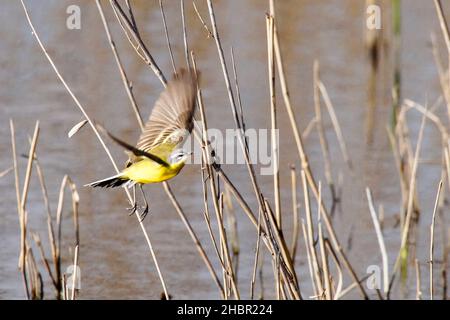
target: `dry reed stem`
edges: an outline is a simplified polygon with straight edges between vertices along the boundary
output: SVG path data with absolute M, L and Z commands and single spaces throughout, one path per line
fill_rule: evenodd
M 313 267 L 310 249 L 307 230 L 306 229 L 306 225 L 304 220 L 302 217 L 301 222 L 302 232 L 304 237 L 305 243 L 305 250 L 307 254 L 307 259 L 310 277 L 312 285 L 313 290 L 313 294 L 314 298 L 319 296 L 315 278 L 315 273 Z
M 276 94 L 275 91 L 275 70 L 274 47 L 274 14 L 273 1 L 270 1 L 270 14 L 266 16 L 267 41 L 268 63 L 269 92 L 270 96 L 270 107 L 271 129 L 271 145 L 273 160 L 273 186 L 275 213 L 278 229 L 282 230 L 282 222 L 280 196 L 279 165 L 278 163 L 279 159 L 279 154 L 277 136 L 278 129 L 277 122 Z
M 420 104 L 411 100 L 407 99 L 404 100 L 404 105 L 415 109 L 434 123 L 440 132 L 442 137 L 442 141 L 444 144 L 448 142 L 449 137 L 448 130 L 437 115 Z
M 327 91 L 322 81 L 318 80 L 318 87 L 321 93 L 325 103 L 326 107 L 334 128 L 338 141 L 344 160 L 349 168 L 352 169 L 352 162 L 350 158 L 348 153 L 347 148 L 342 132 L 335 110 Z
M 407 253 L 407 244 L 409 235 L 410 225 L 412 217 L 415 195 L 415 188 L 416 176 L 420 151 L 423 137 L 423 133 L 427 117 L 425 112 L 422 117 L 421 126 L 420 125 L 419 135 L 414 156 L 412 163 L 412 170 L 411 172 L 408 190 L 408 199 L 406 215 L 404 219 L 401 230 L 401 242 L 400 249 L 395 262 L 393 273 L 391 277 L 389 288 L 387 293 L 387 297 L 389 297 L 396 274 L 399 268 L 402 261 L 402 257 Z M 400 115 L 403 110 L 400 110 L 398 119 L 400 119 Z
M 38 176 L 46 210 L 47 226 L 47 231 L 51 248 L 52 260 L 55 267 L 56 265 L 56 243 L 54 234 L 54 230 L 51 211 L 46 184 L 45 185 L 44 175 L 40 166 L 37 156 L 35 152 L 35 163 L 36 169 Z M 46 266 L 53 283 L 58 297 L 59 295 L 59 289 L 60 291 L 59 284 L 62 279 L 57 279 L 55 275 L 51 271 L 49 266 Z M 47 260 L 45 257 L 43 248 L 41 249 L 41 256 L 47 265 Z M 38 243 L 40 244 L 40 239 Z
M 258 263 L 260 250 L 261 232 L 261 211 L 263 210 L 259 210 L 258 219 L 258 229 L 256 245 L 254 262 L 252 276 L 250 288 L 250 299 L 254 300 L 254 288 L 256 280 L 257 265 Z
M 233 71 L 235 86 L 237 102 L 239 107 L 239 112 L 241 125 L 244 132 L 246 131 L 246 125 L 245 125 L 243 109 L 242 104 L 240 91 L 237 73 L 235 61 L 234 56 L 234 50 L 231 46 L 230 51 L 231 59 Z M 246 143 L 247 145 L 247 140 Z
M 27 296 L 29 300 L 30 296 L 27 277 L 26 266 L 28 248 L 27 241 L 27 215 L 26 206 L 29 188 L 29 186 L 33 165 L 33 156 L 35 152 L 40 130 L 39 125 L 39 121 L 37 121 L 35 127 L 31 144 L 30 149 L 28 155 L 28 159 L 24 181 L 23 187 L 21 195 L 20 206 L 20 219 L 21 241 L 20 261 L 19 266 L 20 270 L 22 271 L 22 275 Z
M 21 216 L 21 202 L 20 191 L 19 170 L 16 149 L 15 134 L 14 123 L 12 119 L 9 120 L 10 125 L 11 141 L 13 160 L 14 173 L 15 181 L 15 190 L 16 194 L 17 210 L 19 220 L 20 222 Z M 19 260 L 18 266 L 20 267 L 20 263 L 21 259 L 20 257 Z M 22 249 L 22 244 L 21 247 Z
M 318 220 L 318 234 L 319 246 L 321 254 L 321 259 L 323 274 L 323 280 L 325 288 L 325 298 L 328 300 L 332 300 L 332 296 L 330 278 L 328 259 L 324 243 L 324 238 L 322 229 L 321 214 L 321 206 L 319 205 L 317 206 L 318 214 L 317 212 Z M 321 201 L 322 197 L 322 192 L 321 183 L 319 180 L 319 196 L 317 200 L 318 205 Z
M 438 187 L 436 198 L 433 211 L 432 220 L 430 227 L 430 241 L 429 262 L 429 270 L 430 292 L 430 300 L 433 300 L 434 294 L 433 272 L 434 252 L 434 234 L 436 215 L 438 208 L 440 195 L 443 183 L 443 182 L 444 181 L 440 180 Z
M 331 193 L 333 201 L 335 201 L 336 197 L 333 179 L 331 171 L 331 163 L 329 151 L 329 147 L 327 139 L 325 133 L 323 124 L 321 106 L 320 102 L 319 77 L 319 62 L 315 59 L 313 66 L 313 80 L 314 102 L 315 115 L 316 123 L 316 127 L 318 132 L 320 144 L 324 162 L 324 171 L 325 177 Z
M 321 277 L 321 272 L 320 267 L 318 262 L 317 253 L 314 244 L 314 228 L 312 220 L 311 208 L 310 203 L 308 187 L 304 170 L 302 170 L 301 173 L 304 198 L 305 207 L 307 234 L 308 246 L 310 253 L 313 272 L 313 278 L 317 289 L 316 296 L 317 298 L 321 297 L 324 291 L 322 284 Z M 319 186 L 319 194 L 321 194 L 320 185 Z
M 187 36 L 187 31 L 185 18 L 184 9 L 184 0 L 180 0 L 181 12 L 182 28 L 183 40 L 185 51 L 184 50 L 186 65 L 189 70 L 190 68 L 189 50 Z
M 159 0 L 159 4 L 161 13 L 162 20 L 165 34 L 166 40 L 167 45 L 173 71 L 176 75 L 177 71 L 173 55 L 170 39 L 166 22 L 163 4 L 163 0 Z
M 226 209 L 227 217 L 227 224 L 229 228 L 229 231 L 231 239 L 230 243 L 232 251 L 232 262 L 236 279 L 238 279 L 239 261 L 240 247 L 239 243 L 238 226 L 236 217 L 236 213 L 233 206 L 230 192 L 229 187 L 225 186 L 224 195 L 224 204 Z
M 440 85 L 447 105 L 447 113 L 449 112 L 450 108 L 450 87 L 448 84 L 449 75 L 448 72 L 444 71 L 438 50 L 438 47 L 436 42 L 436 38 L 434 34 L 432 34 L 431 37 L 432 50 L 435 63 L 438 72 Z
M 79 246 L 78 244 L 75 246 L 74 261 L 73 265 L 74 269 L 73 277 L 72 286 L 71 300 L 75 300 L 76 284 L 76 282 L 78 274 L 78 260 L 79 250 Z
M 434 2 L 437 12 L 442 33 L 444 38 L 448 53 L 449 57 L 449 61 L 450 63 L 450 34 L 448 24 L 446 20 L 446 18 L 443 12 L 442 4 L 440 0 L 434 0 Z M 449 68 L 450 68 L 450 64 L 449 63 Z
M 422 298 L 421 282 L 421 278 L 420 265 L 418 259 L 415 259 L 414 265 L 415 263 L 416 283 L 416 300 L 421 300 Z
M 68 295 L 67 282 L 67 278 L 65 274 L 62 277 L 62 299 L 64 300 L 68 300 Z
M 165 86 L 167 81 L 162 72 L 156 63 L 139 34 L 137 26 L 134 20 L 134 16 L 131 10 L 130 11 L 131 22 L 129 18 L 128 18 L 120 5 L 117 0 L 110 0 L 110 3 L 119 22 L 130 43 L 138 54 L 151 69 L 155 74 L 163 85 Z M 132 39 L 136 42 L 137 43 L 133 43 Z M 128 34 L 131 33 L 131 36 Z
M 384 294 L 386 295 L 389 289 L 389 280 L 388 257 L 385 244 L 383 235 L 377 215 L 374 206 L 372 196 L 370 189 L 366 186 L 366 195 L 372 220 L 373 222 L 379 245 L 382 258 L 383 272 L 383 286 Z
M 110 152 L 99 133 L 95 125 L 92 121 L 79 101 L 65 81 L 42 43 L 32 23 L 26 7 L 23 0 L 21 1 L 27 20 L 40 47 L 59 79 L 76 104 L 79 109 L 89 123 L 96 136 L 107 154 L 116 172 L 119 173 L 119 170 Z M 138 213 L 136 211 L 136 216 L 138 220 L 145 237 L 159 276 L 166 298 L 169 299 L 165 282 L 162 276 L 150 239 L 140 218 Z M 132 200 L 131 196 L 128 190 L 124 189 L 130 201 Z
M 270 230 L 270 234 L 275 238 L 274 246 L 276 254 L 272 258 L 272 265 L 274 276 L 276 291 L 278 300 L 285 299 L 287 295 L 283 295 L 284 289 L 283 285 L 286 284 L 288 288 L 291 298 L 294 298 L 294 289 L 291 288 L 291 279 L 288 278 L 287 282 L 284 280 L 287 278 L 280 273 L 281 265 L 281 257 L 285 258 L 286 251 L 282 249 L 285 248 L 278 247 L 277 243 L 282 245 L 282 236 L 278 227 L 276 219 L 273 212 L 267 199 L 264 199 L 264 203 L 266 208 L 267 215 L 265 218 L 266 228 Z M 302 299 L 300 297 L 295 297 L 295 299 Z
M 267 215 L 266 220 L 267 218 L 269 225 L 265 228 L 268 228 L 274 240 L 273 241 L 277 259 L 279 259 L 277 265 L 284 266 L 281 268 L 282 274 L 282 281 L 286 283 L 288 289 L 291 296 L 295 299 L 302 299 L 300 290 L 296 274 L 289 250 L 284 238 L 282 231 L 277 228 L 278 225 L 274 214 L 267 199 L 265 199 L 265 203 Z M 281 271 L 277 268 L 277 274 Z
M 426 118 L 425 113 L 422 117 L 422 122 L 420 127 L 418 140 L 415 153 L 409 188 L 408 204 L 406 217 L 405 219 L 405 223 L 402 234 L 401 243 L 401 248 L 404 249 L 406 248 L 409 231 L 410 225 L 413 209 L 413 202 L 415 189 L 417 168 L 418 168 L 418 163 L 423 137 L 423 133 L 427 117 Z
M 28 246 L 26 255 L 27 259 L 26 264 L 27 264 L 28 278 L 29 276 L 31 287 L 31 298 L 32 300 L 43 299 L 43 282 L 42 277 L 37 267 L 36 261 L 33 254 L 32 249 Z
M 204 20 L 199 12 L 195 3 L 195 1 L 192 1 L 193 7 L 196 14 L 202 25 L 206 31 L 208 35 L 207 37 L 210 38 L 214 38 L 213 34 L 211 32 L 206 24 Z
M 13 171 L 14 167 L 13 165 L 12 167 L 10 167 L 0 172 L 0 178 L 4 177 L 6 175 L 10 172 Z
M 298 213 L 297 190 L 297 180 L 295 166 L 291 164 L 290 168 L 291 176 L 291 195 L 292 199 L 293 221 L 293 227 L 291 247 L 291 251 L 292 261 L 295 266 L 295 261 L 298 241 L 299 233 L 299 218 Z
M 339 260 L 330 243 L 328 239 L 324 239 L 325 245 L 326 250 L 330 252 L 338 272 L 338 281 L 335 289 L 333 286 L 332 288 L 334 292 L 333 295 L 333 299 L 336 300 L 338 299 L 340 295 L 342 290 L 343 280 L 343 274 L 342 269 L 340 265 Z

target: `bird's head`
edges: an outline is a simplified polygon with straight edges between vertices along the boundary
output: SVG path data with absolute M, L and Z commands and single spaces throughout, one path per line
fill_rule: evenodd
M 171 165 L 183 163 L 187 160 L 188 156 L 192 154 L 192 152 L 188 152 L 182 149 L 177 149 L 171 154 L 168 160 Z

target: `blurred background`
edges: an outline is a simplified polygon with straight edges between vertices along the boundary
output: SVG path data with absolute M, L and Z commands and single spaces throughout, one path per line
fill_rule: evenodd
M 391 1 L 381 1 L 382 26 L 379 63 L 375 72 L 371 65 L 366 44 L 366 0 L 285 0 L 276 2 L 276 19 L 293 106 L 301 130 L 305 129 L 314 116 L 313 89 L 313 61 L 320 61 L 320 75 L 333 103 L 354 166 L 351 171 L 342 159 L 330 119 L 324 111 L 324 129 L 329 141 L 333 177 L 336 182 L 340 181 L 341 199 L 333 218 L 338 235 L 358 273 L 365 276 L 368 266 L 382 264 L 365 194 L 365 186 L 371 187 L 377 205 L 382 204 L 384 211 L 384 232 L 391 268 L 398 252 L 401 236 L 396 228 L 401 202 L 400 184 L 386 129 L 392 121 L 392 91 L 394 63 Z M 80 197 L 80 253 L 81 287 L 79 297 L 83 299 L 105 299 L 118 298 L 159 299 L 162 289 L 142 233 L 135 218 L 127 216 L 127 201 L 121 190 L 87 189 L 83 184 L 111 175 L 113 170 L 96 138 L 87 126 L 69 140 L 66 133 L 83 117 L 54 73 L 31 33 L 20 2 L 1 0 L 0 29 L 0 172 L 12 165 L 9 119 L 13 119 L 16 127 L 18 154 L 27 154 L 35 121 L 40 120 L 41 131 L 37 151 L 46 179 L 52 208 L 54 212 L 62 178 L 67 173 L 78 186 Z M 139 132 L 94 1 L 44 1 L 26 1 L 33 22 L 40 37 L 64 78 L 92 117 L 127 141 L 136 142 Z M 214 1 L 218 27 L 227 60 L 233 46 L 247 128 L 270 128 L 265 13 L 269 11 L 268 0 L 228 1 Z M 176 299 L 190 298 L 203 299 L 220 297 L 187 232 L 160 185 L 145 186 L 151 212 L 144 221 L 154 247 L 170 293 Z M 433 32 L 443 53 L 445 48 L 433 1 L 409 0 L 401 2 L 401 45 L 400 49 L 401 97 L 432 105 L 441 94 L 438 75 L 429 38 Z M 215 43 L 207 34 L 189 1 L 184 1 L 189 46 L 196 54 L 209 126 L 223 130 L 234 126 Z M 20 241 L 13 173 L 0 178 L 0 299 L 24 299 L 25 295 L 17 265 Z M 425 271 L 428 252 L 428 230 L 441 171 L 441 142 L 439 132 L 430 124 L 426 126 L 418 174 L 418 192 L 422 218 L 419 224 L 417 254 Z M 103 1 L 105 14 L 144 118 L 148 117 L 162 86 L 151 70 L 141 61 L 129 45 L 108 3 Z M 189 165 L 169 183 L 210 256 L 215 257 L 203 216 L 202 187 L 199 165 Z M 133 1 L 134 11 L 141 34 L 157 63 L 167 76 L 172 71 L 158 1 Z M 289 164 L 300 166 L 286 111 L 279 94 L 280 160 L 281 198 L 286 234 L 290 234 L 292 214 Z M 240 209 L 235 204 L 241 253 L 238 279 L 246 298 L 252 274 L 256 233 Z M 163 1 L 176 65 L 185 66 L 180 1 Z M 44 206 L 37 177 L 33 173 L 28 203 L 29 224 L 48 247 Z M 257 208 L 245 165 L 224 165 L 224 169 L 242 192 L 252 207 Z M 318 133 L 314 130 L 305 139 L 306 149 L 317 180 L 325 181 Z M 72 218 L 69 204 L 63 212 L 63 270 L 71 264 L 73 236 Z M 81 10 L 81 30 L 70 30 L 66 28 L 67 6 L 77 4 Z M 309 275 L 304 245 L 300 239 L 297 264 L 300 281 Z M 408 118 L 411 137 L 416 141 L 421 119 L 419 112 L 409 112 Z M 272 176 L 259 176 L 265 196 L 272 197 Z M 415 287 L 408 284 L 395 292 L 398 297 L 414 299 Z M 108 141 L 119 164 L 127 160 L 123 151 Z M 196 1 L 197 6 L 206 23 L 210 25 L 206 2 Z M 268 266 L 266 286 L 274 286 Z M 19 156 L 19 165 L 25 169 L 27 159 Z M 324 197 L 330 201 L 329 190 L 324 187 Z M 445 107 L 435 112 L 445 116 Z M 450 6 L 446 5 L 445 12 L 450 18 Z M 297 198 L 304 199 L 299 189 Z

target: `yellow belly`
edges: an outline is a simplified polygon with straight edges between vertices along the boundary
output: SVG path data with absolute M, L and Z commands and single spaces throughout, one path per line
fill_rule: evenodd
M 181 169 L 184 165 L 184 162 L 171 165 L 167 166 L 163 166 L 149 159 L 144 159 L 133 164 L 127 168 L 123 172 L 123 177 L 132 180 L 136 182 L 145 184 L 150 183 L 155 183 L 165 181 L 172 178 L 178 174 Z

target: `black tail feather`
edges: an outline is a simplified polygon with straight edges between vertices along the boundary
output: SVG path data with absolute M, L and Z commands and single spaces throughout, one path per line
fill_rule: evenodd
M 87 185 L 88 186 L 93 187 L 112 188 L 120 186 L 124 184 L 130 180 L 124 178 L 118 177 L 111 177 L 111 178 L 95 182 L 92 183 Z

